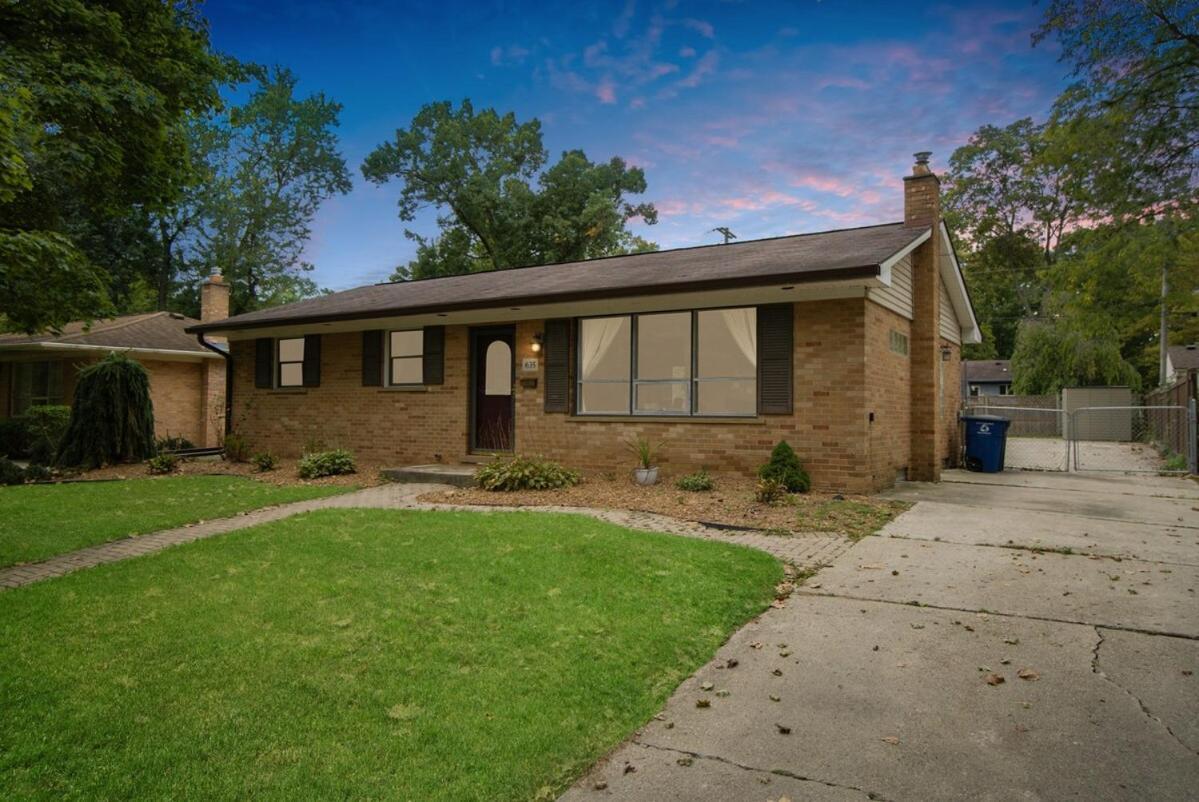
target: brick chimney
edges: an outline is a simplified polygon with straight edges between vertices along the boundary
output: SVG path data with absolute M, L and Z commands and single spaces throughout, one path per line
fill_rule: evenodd
M 200 315 L 201 322 L 205 323 L 218 320 L 222 320 L 229 317 L 230 301 L 230 288 L 219 273 L 214 273 L 201 284 Z
M 201 426 L 203 446 L 212 447 L 220 444 L 228 427 L 229 413 L 227 406 L 228 395 L 226 377 L 228 366 L 226 359 L 207 359 L 202 366 L 202 383 Z M 222 320 L 229 317 L 230 305 L 230 287 L 219 273 L 214 273 L 200 284 L 200 318 L 203 323 Z M 204 338 L 215 346 L 224 347 L 227 342 L 225 337 L 210 335 Z
M 912 174 L 904 177 L 904 225 L 913 227 L 930 228 L 933 234 L 912 253 L 913 316 L 910 343 L 910 447 L 909 478 L 916 481 L 939 481 L 941 469 L 941 441 L 947 439 L 951 426 L 945 422 L 949 401 L 944 392 L 939 320 L 940 316 L 941 284 L 940 182 L 929 166 L 929 151 L 916 152 Z

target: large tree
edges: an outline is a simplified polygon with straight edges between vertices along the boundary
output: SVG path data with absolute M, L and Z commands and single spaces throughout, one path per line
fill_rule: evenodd
M 319 289 L 306 274 L 313 266 L 302 259 L 314 216 L 323 200 L 351 190 L 350 178 L 334 132 L 342 106 L 319 92 L 302 98 L 296 95 L 297 78 L 285 68 L 252 71 L 256 83 L 246 103 L 192 125 L 189 140 L 205 178 L 186 198 L 187 203 L 158 213 L 153 230 L 166 275 L 171 270 L 166 265 L 181 261 L 200 274 L 219 270 L 231 284 L 231 311 L 235 314 L 312 295 Z
M 224 71 L 224 62 L 210 51 L 206 27 L 193 1 L 165 3 L 160 0 L 110 0 L 102 4 L 73 0 L 0 3 L 0 328 L 33 331 L 110 311 L 106 274 L 79 243 L 80 231 L 97 227 L 136 208 L 170 200 L 185 159 L 180 148 L 182 122 L 188 115 L 205 113 L 219 104 L 217 84 Z
M 1098 216 L 1117 219 L 1141 217 L 1154 210 L 1195 202 L 1199 172 L 1199 6 L 1191 0 L 1052 0 L 1034 42 L 1053 36 L 1061 45 L 1063 61 L 1072 64 L 1078 81 L 1058 98 L 1052 122 L 1057 129 L 1055 158 L 1086 165 L 1086 199 Z
M 423 106 L 407 129 L 398 129 L 393 140 L 380 145 L 363 161 L 362 174 L 375 184 L 400 181 L 399 217 L 409 223 L 423 207 L 438 209 L 439 234 L 433 238 L 406 231 L 418 244 L 417 258 L 397 270 L 396 278 L 418 278 L 584 259 L 657 247 L 628 231 L 627 224 L 636 218 L 652 224 L 658 219 L 655 207 L 648 203 L 634 203 L 626 198 L 646 191 L 644 172 L 616 157 L 605 163 L 593 163 L 579 150 L 564 152 L 559 161 L 545 169 L 549 157 L 542 143 L 539 121 L 518 122 L 512 113 L 502 115 L 490 108 L 476 112 L 468 99 L 455 108 L 449 101 Z
M 1053 259 L 1064 232 L 1077 223 L 1083 209 L 1075 192 L 1076 179 L 1068 168 L 1048 162 L 1044 157 L 1047 147 L 1047 128 L 1025 118 L 1004 127 L 984 125 L 951 155 L 945 194 L 946 218 L 962 240 L 964 269 L 986 341 L 980 346 L 967 346 L 967 358 L 1010 357 L 1015 345 L 1017 328 L 1022 320 L 1035 316 L 1041 305 L 1045 288 L 1042 274 Z

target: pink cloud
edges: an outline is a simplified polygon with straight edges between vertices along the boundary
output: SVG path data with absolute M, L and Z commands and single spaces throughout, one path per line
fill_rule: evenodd
M 645 108 L 646 102 L 644 97 L 635 97 L 629 101 L 629 107 L 632 109 L 640 109 Z
M 680 57 L 685 58 L 693 58 L 697 55 L 697 51 L 693 47 L 685 46 L 680 49 L 678 53 Z
M 616 102 L 616 88 L 612 81 L 605 77 L 597 86 L 595 92 L 597 98 L 604 104 L 611 104 Z
M 702 56 L 688 75 L 677 82 L 676 86 L 688 88 L 698 87 L 705 77 L 715 72 L 719 59 L 718 53 L 714 50 L 710 50 Z

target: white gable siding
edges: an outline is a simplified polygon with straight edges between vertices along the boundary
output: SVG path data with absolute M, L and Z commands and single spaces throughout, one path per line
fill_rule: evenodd
M 890 287 L 877 287 L 868 289 L 867 297 L 882 306 L 910 320 L 913 316 L 912 295 L 912 265 L 910 255 L 903 258 L 892 267 L 891 275 L 892 283 Z
M 948 291 L 942 282 L 941 289 L 940 312 L 940 332 L 942 337 L 954 344 L 961 345 L 961 329 Z

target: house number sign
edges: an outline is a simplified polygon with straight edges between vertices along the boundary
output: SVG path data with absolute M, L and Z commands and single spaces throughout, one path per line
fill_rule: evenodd
M 521 365 L 522 372 L 529 372 L 534 373 L 538 371 L 539 367 L 539 360 L 536 358 L 523 358 Z

